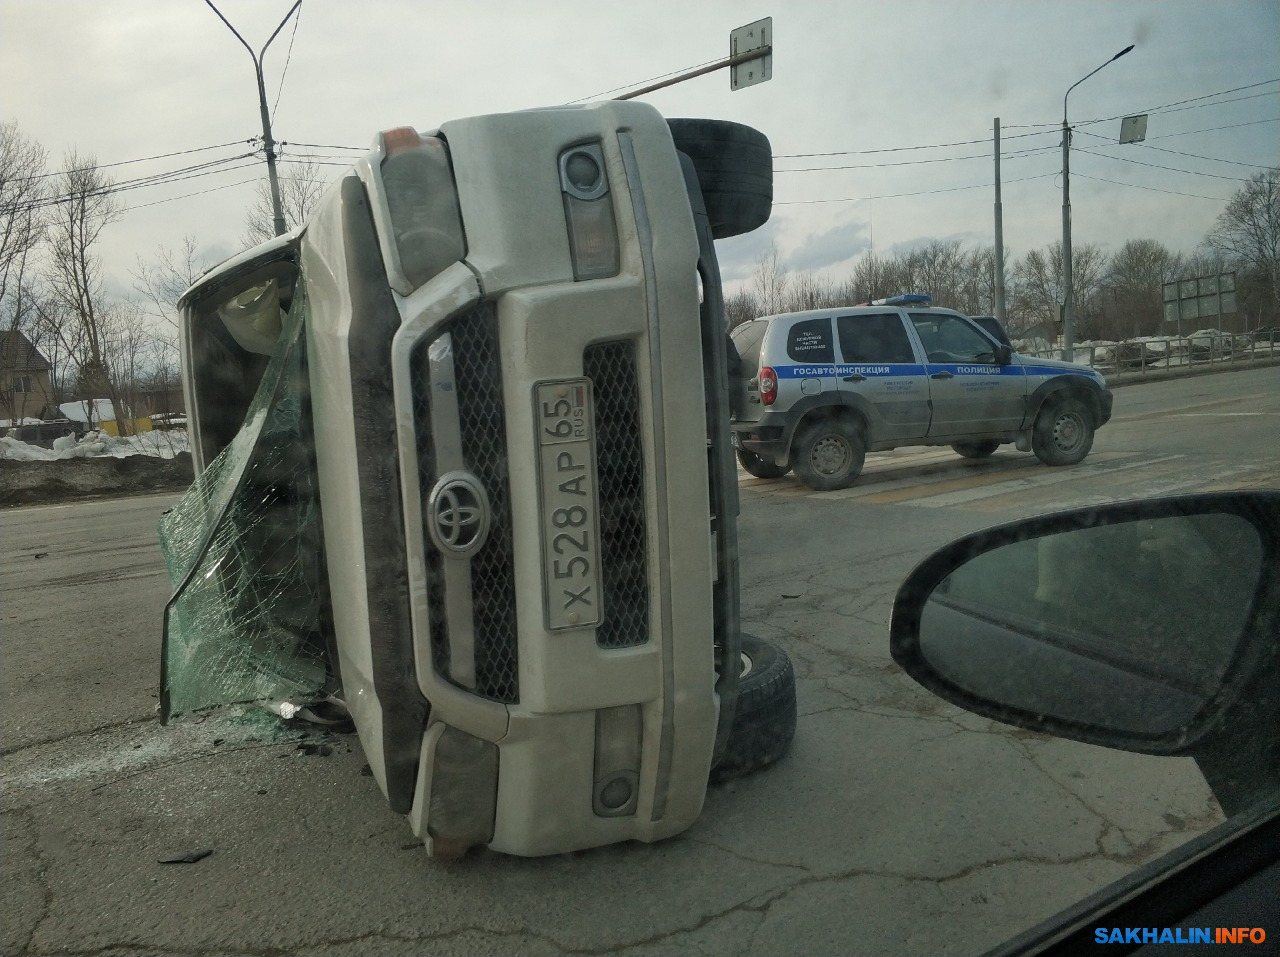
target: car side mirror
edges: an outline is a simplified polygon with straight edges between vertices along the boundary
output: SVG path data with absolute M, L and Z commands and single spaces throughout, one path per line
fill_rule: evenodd
M 1009 346 L 1001 344 L 996 346 L 995 353 L 995 358 L 998 365 L 1005 366 L 1011 364 L 1013 352 Z
M 907 579 L 895 599 L 891 627 L 891 655 L 919 684 L 966 710 L 1026 729 L 1124 750 L 1158 754 L 1186 754 L 1222 717 L 1260 669 L 1275 668 L 1280 627 L 1280 492 L 1235 492 L 1176 497 L 1077 510 L 998 527 L 958 540 L 927 559 Z

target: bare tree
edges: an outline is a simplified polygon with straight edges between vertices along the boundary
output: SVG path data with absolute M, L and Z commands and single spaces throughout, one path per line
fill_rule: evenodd
M 759 306 L 758 300 L 750 291 L 740 290 L 726 298 L 724 303 L 727 329 L 731 330 L 737 326 L 766 314 Z
M 1011 334 L 1024 334 L 1038 328 L 1045 333 L 1058 330 L 1063 293 L 1062 242 L 1056 242 L 1042 250 L 1032 250 L 1016 264 L 1013 273 L 1013 312 L 1018 318 L 1018 324 L 1011 322 Z M 1096 335 L 1099 330 L 1100 306 L 1099 292 L 1107 264 L 1107 256 L 1098 245 L 1088 243 L 1073 244 L 1073 283 L 1077 332 L 1083 339 Z
M 969 315 L 993 315 L 995 311 L 995 246 L 982 246 L 965 254 L 961 268 L 959 285 L 953 292 L 955 308 Z M 1007 264 L 1008 252 L 1006 248 L 1005 257 Z
M 312 157 L 301 155 L 283 161 L 286 171 L 279 176 L 281 206 L 287 228 L 291 230 L 303 224 L 315 204 L 328 188 L 320 164 Z M 274 238 L 274 214 L 268 182 L 264 179 L 257 184 L 255 199 L 246 213 L 246 232 L 244 238 L 249 247 Z
M 1218 218 L 1205 243 L 1252 272 L 1256 271 L 1271 288 L 1271 304 L 1280 315 L 1280 166 L 1255 174 L 1234 195 Z
M 19 379 L 30 381 L 32 354 L 21 342 L 23 338 L 38 350 L 35 299 L 29 268 L 43 239 L 46 152 L 38 143 L 25 137 L 15 122 L 0 123 L 0 331 L 5 333 L 5 348 L 13 352 L 9 357 L 13 379 L 0 382 L 4 409 L 12 422 L 40 409 L 27 407 L 33 396 L 31 384 L 19 387 Z
M 151 261 L 138 256 L 133 276 L 135 290 L 142 298 L 146 313 L 176 334 L 178 327 L 176 304 L 183 292 L 195 283 L 207 268 L 206 259 L 199 254 L 197 239 L 191 235 L 185 235 L 180 247 L 176 250 L 162 245 L 157 247 Z
M 51 206 L 49 233 L 49 253 L 46 277 L 54 305 L 48 315 L 66 320 L 58 329 L 59 336 L 76 357 L 79 368 L 78 384 L 93 399 L 104 395 L 110 401 L 122 435 L 129 429 L 129 414 L 117 389 L 118 377 L 111 373 L 109 339 L 119 318 L 107 303 L 103 291 L 101 259 L 94 250 L 103 230 L 120 217 L 120 207 L 112 192 L 112 183 L 98 168 L 94 157 L 69 151 L 64 158 L 65 171 L 57 179 L 58 202 Z
M 44 176 L 47 157 L 46 151 L 36 142 L 25 137 L 15 122 L 0 123 L 0 308 L 4 309 L 6 327 L 14 327 L 22 312 L 15 299 L 20 297 L 27 266 L 33 253 L 43 239 L 45 217 L 43 208 L 47 193 Z
M 1163 320 L 1162 289 L 1165 282 L 1179 278 L 1182 258 L 1154 239 L 1128 240 L 1110 259 L 1102 293 L 1103 331 L 1110 338 L 1121 338 L 1131 334 L 1150 335 L 1160 331 Z
M 179 326 L 176 305 L 183 292 L 194 284 L 206 269 L 206 259 L 199 254 L 197 239 L 187 234 L 177 250 L 162 246 L 157 247 L 153 258 L 148 261 L 139 256 L 133 276 L 135 290 L 141 298 L 142 307 L 151 322 L 151 337 L 147 347 L 147 369 L 143 391 L 147 396 L 149 412 L 167 415 L 180 411 L 181 405 L 176 395 L 180 388 L 180 361 L 178 345 Z
M 855 265 L 853 275 L 843 288 L 847 300 L 851 303 L 865 302 L 893 295 L 906 289 L 910 279 L 906 263 L 900 258 L 890 259 L 868 252 Z
M 789 274 L 782 262 L 776 245 L 771 245 L 769 251 L 761 255 L 757 262 L 757 268 L 752 278 L 752 290 L 763 315 L 772 315 L 786 311 L 789 280 Z

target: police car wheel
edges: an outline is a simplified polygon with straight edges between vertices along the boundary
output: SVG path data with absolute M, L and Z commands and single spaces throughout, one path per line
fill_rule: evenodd
M 787 751 L 795 734 L 797 716 L 794 669 L 787 654 L 774 644 L 743 634 L 741 641 L 743 671 L 739 679 L 736 711 L 723 756 L 709 776 L 713 783 L 723 782 L 763 768 L 779 760 Z
M 820 491 L 838 490 L 850 486 L 861 472 L 865 458 L 865 444 L 858 428 L 846 420 L 830 419 L 809 425 L 796 438 L 793 449 L 792 465 L 798 477 L 810 488 Z
M 1037 417 L 1032 432 L 1032 448 L 1037 457 L 1046 465 L 1059 466 L 1076 464 L 1085 458 L 1092 446 L 1095 431 L 1092 414 L 1080 399 L 1065 397 L 1045 403 Z
M 951 444 L 952 449 L 963 457 L 974 459 L 979 459 L 988 457 L 994 453 L 1001 443 L 994 440 L 959 442 Z
M 772 203 L 772 172 L 773 160 L 770 142 L 764 134 L 748 126 L 723 120 L 672 118 L 668 122 L 676 148 L 689 157 L 695 168 L 714 239 L 721 239 L 746 233 L 764 224 L 770 216 Z
M 747 450 L 739 449 L 736 454 L 739 462 L 744 470 L 755 477 L 769 479 L 782 477 L 792 470 L 790 466 L 779 466 L 772 461 Z

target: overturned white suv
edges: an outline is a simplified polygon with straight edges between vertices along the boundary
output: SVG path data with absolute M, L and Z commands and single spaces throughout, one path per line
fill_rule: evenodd
M 327 193 L 303 229 L 248 251 L 204 276 L 181 300 L 184 380 L 199 479 L 161 528 L 176 591 L 167 608 L 161 697 L 163 717 L 239 701 L 269 701 L 289 712 L 330 694 L 349 708 L 377 783 L 435 856 L 453 856 L 476 844 L 519 855 L 555 853 L 629 839 L 653 841 L 686 829 L 700 813 L 708 781 L 770 764 L 785 752 L 795 729 L 794 674 L 783 650 L 740 634 L 736 530 L 737 484 L 729 434 L 727 339 L 713 238 L 749 231 L 769 218 L 772 154 L 762 133 L 730 122 L 665 119 L 645 105 L 612 102 L 458 120 L 430 133 L 392 129 Z

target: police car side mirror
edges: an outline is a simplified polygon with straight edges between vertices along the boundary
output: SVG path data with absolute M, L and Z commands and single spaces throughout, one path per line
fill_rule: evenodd
M 1123 750 L 1155 754 L 1186 754 L 1220 722 L 1242 715 L 1240 697 L 1269 682 L 1256 680 L 1280 670 L 1280 491 L 1183 496 L 1070 511 L 993 528 L 959 540 L 926 559 L 907 579 L 894 601 L 890 650 L 895 661 L 926 689 L 971 712 L 1025 729 Z
M 1001 344 L 995 348 L 995 358 L 998 365 L 1005 366 L 1011 364 L 1013 354 L 1012 349 L 1008 346 Z

